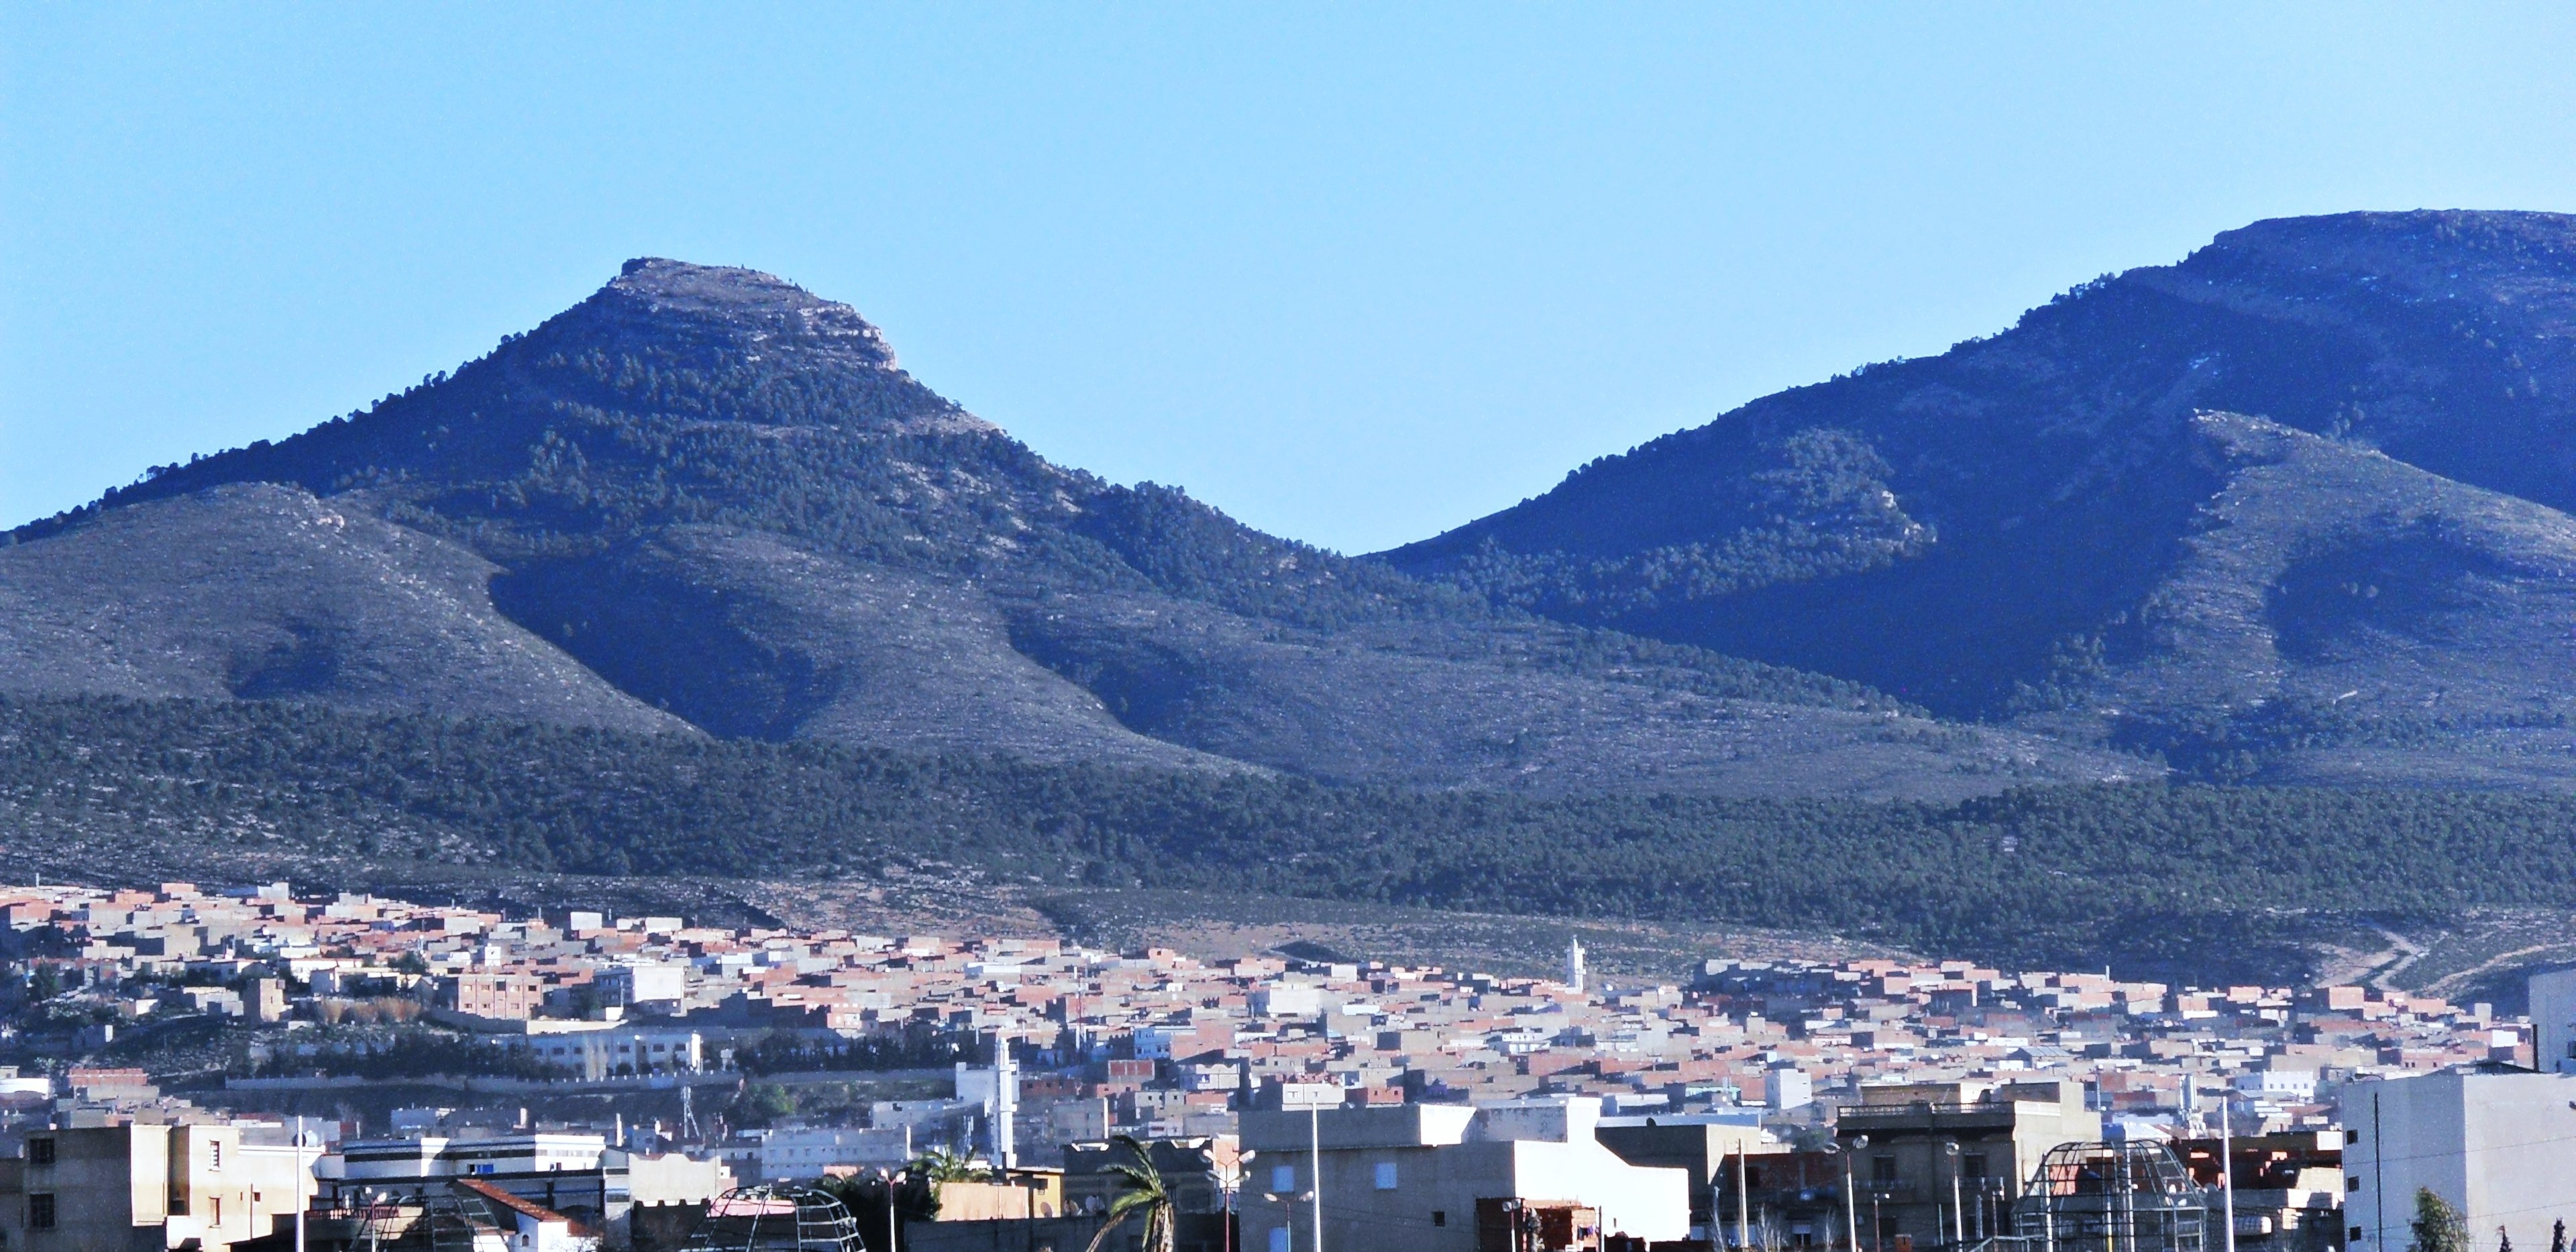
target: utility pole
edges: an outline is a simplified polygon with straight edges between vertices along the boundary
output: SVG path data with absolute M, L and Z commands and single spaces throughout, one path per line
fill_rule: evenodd
M 311 1172 L 305 1158 L 304 1120 L 301 1114 L 295 1118 L 294 1142 L 296 1167 L 295 1184 L 295 1252 L 306 1252 L 306 1211 L 308 1204 L 305 1195 L 305 1181 Z
M 1750 1248 L 1749 1237 L 1749 1150 L 1740 1150 L 1738 1154 L 1738 1184 L 1737 1245 L 1739 1252 Z
M 1320 1163 L 1319 1108 L 1309 1101 L 1310 1126 L 1310 1172 L 1312 1176 L 1312 1224 L 1314 1252 L 1323 1252 L 1322 1193 Z
M 2224 1217 L 2223 1252 L 2236 1252 L 2236 1221 L 2233 1187 L 2232 1131 L 2231 1098 L 2228 1089 L 2222 1085 L 2217 1113 L 2220 1131 L 2223 1210 Z

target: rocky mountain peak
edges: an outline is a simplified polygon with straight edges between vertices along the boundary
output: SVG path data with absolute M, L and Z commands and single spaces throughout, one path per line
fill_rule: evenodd
M 549 322 L 542 334 L 625 345 L 653 342 L 744 353 L 793 349 L 826 354 L 831 364 L 893 371 L 900 366 L 882 331 L 849 305 L 821 298 L 790 282 L 759 270 L 648 257 L 626 261 L 619 275 L 586 300 Z
M 2273 285 L 2292 275 L 2314 282 L 2359 284 L 2399 298 L 2430 299 L 2530 296 L 2542 288 L 2559 295 L 2576 276 L 2576 215 L 2511 211 L 2421 210 L 2402 212 L 2358 212 L 2260 221 L 2223 233 L 2173 271 L 2181 278 L 2205 278 L 2238 272 L 2270 275 Z

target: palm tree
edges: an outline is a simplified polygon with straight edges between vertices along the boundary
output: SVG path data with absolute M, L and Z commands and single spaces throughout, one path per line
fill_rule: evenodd
M 917 1158 L 904 1168 L 906 1173 L 913 1177 L 924 1179 L 934 1184 L 978 1180 L 987 1172 L 965 1156 L 950 1149 L 942 1148 L 932 1150 Z
M 1132 1164 L 1112 1164 L 1108 1170 L 1120 1178 L 1120 1193 L 1108 1208 L 1108 1220 L 1084 1251 L 1098 1252 L 1107 1239 L 1127 1218 L 1141 1212 L 1145 1220 L 1141 1252 L 1175 1252 L 1175 1209 L 1170 1191 L 1143 1144 L 1132 1136 L 1120 1135 L 1114 1140 L 1135 1158 Z

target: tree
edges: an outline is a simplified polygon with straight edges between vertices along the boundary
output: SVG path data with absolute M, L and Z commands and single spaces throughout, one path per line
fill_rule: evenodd
M 1144 1145 L 1132 1136 L 1118 1135 L 1115 1141 L 1132 1155 L 1133 1163 L 1112 1164 L 1108 1170 L 1120 1179 L 1120 1193 L 1108 1208 L 1108 1219 L 1084 1251 L 1097 1252 L 1113 1232 L 1129 1217 L 1141 1213 L 1145 1224 L 1140 1252 L 1174 1252 L 1176 1235 L 1174 1203 L 1170 1192 Z
M 898 1224 L 935 1220 L 938 1210 L 935 1187 L 925 1179 L 869 1172 L 864 1174 L 816 1180 L 816 1188 L 840 1201 L 853 1217 L 868 1252 L 896 1252 L 886 1245 Z
M 780 1083 L 756 1082 L 747 1085 L 737 1103 L 745 1124 L 768 1124 L 796 1113 L 799 1102 L 794 1092 Z
M 2462 1214 L 2445 1199 L 2428 1188 L 2418 1187 L 2415 1199 L 2415 1215 L 2409 1226 L 2413 1236 L 2408 1252 L 2471 1252 L 2468 1232 Z
M 925 1179 L 935 1184 L 978 1180 L 987 1172 L 965 1156 L 949 1149 L 933 1149 L 906 1165 L 906 1173 L 911 1176 Z

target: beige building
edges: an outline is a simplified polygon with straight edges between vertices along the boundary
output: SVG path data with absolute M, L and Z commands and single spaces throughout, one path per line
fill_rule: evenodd
M 2100 1115 L 2085 1108 L 2083 1083 L 2069 1079 L 2045 1078 L 2014 1082 L 1976 1081 L 1862 1087 L 1862 1103 L 1841 1107 L 1836 1126 L 1837 1147 L 1846 1154 L 1854 1175 L 1856 1214 L 1865 1242 L 1894 1247 L 1901 1235 L 1919 1247 L 1977 1240 L 2010 1231 L 2010 1208 L 2043 1155 L 2058 1144 L 2100 1140 Z M 1720 1212 L 1720 1222 L 1732 1223 L 1732 1213 Z
M 192 1241 L 209 1250 L 272 1233 L 277 1217 L 290 1216 L 315 1192 L 311 1169 L 320 1147 L 296 1148 L 285 1129 L 269 1125 L 220 1123 L 183 1125 L 138 1124 L 29 1132 L 19 1157 L 0 1160 L 0 1245 L 16 1252 L 156 1252 Z
M 468 1016 L 501 1020 L 522 1020 L 535 1016 L 542 1006 L 546 988 L 534 977 L 524 973 L 504 971 L 474 971 L 457 974 L 445 980 L 441 990 L 442 1006 Z
M 1658 1241 L 1683 1239 L 1688 1232 L 1690 1179 L 1685 1170 L 1631 1166 L 1595 1139 L 1600 1104 L 1592 1097 L 1544 1097 L 1478 1106 L 1415 1104 L 1305 1112 L 1249 1112 L 1244 1115 L 1245 1166 L 1241 1226 L 1246 1252 L 1307 1252 L 1315 1247 L 1315 1215 L 1320 1205 L 1323 1244 L 1329 1248 L 1400 1246 L 1411 1252 L 1477 1252 L 1481 1226 L 1492 1226 L 1506 1214 L 1526 1214 L 1565 1227 L 1545 1233 L 1552 1246 L 1598 1248 L 1611 1233 Z

